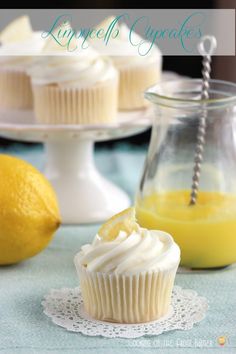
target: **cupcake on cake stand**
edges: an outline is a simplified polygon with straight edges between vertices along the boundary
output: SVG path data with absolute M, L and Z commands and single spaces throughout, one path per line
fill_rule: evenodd
M 46 154 L 45 174 L 56 190 L 59 201 L 63 223 L 78 223 L 99 222 L 104 220 L 130 205 L 129 197 L 121 190 L 103 177 L 96 169 L 93 158 L 93 148 L 94 142 L 114 139 L 132 135 L 142 131 L 150 125 L 150 111 L 144 108 L 139 110 L 136 109 L 144 106 L 142 98 L 141 106 L 128 95 L 135 89 L 135 97 L 145 89 L 133 82 L 132 89 L 127 89 L 127 101 L 132 102 L 131 106 L 119 106 L 125 91 L 118 86 L 118 70 L 113 64 L 112 60 L 100 54 L 90 46 L 85 50 L 79 50 L 75 53 L 67 50 L 67 39 L 63 37 L 60 47 L 52 37 L 47 37 L 38 57 L 33 59 L 27 73 L 31 78 L 31 84 L 34 101 L 34 112 L 28 107 L 6 107 L 0 111 L 0 134 L 5 137 L 34 142 L 44 142 Z M 78 43 L 74 36 L 70 43 L 71 48 L 76 48 Z M 131 109 L 125 113 L 116 112 L 118 106 L 122 109 Z M 65 27 L 71 29 L 70 24 L 66 23 Z M 153 82 L 145 82 L 146 87 Z M 142 58 L 142 63 L 148 64 Z M 151 77 L 156 78 L 152 73 Z M 137 76 L 137 72 L 132 77 Z

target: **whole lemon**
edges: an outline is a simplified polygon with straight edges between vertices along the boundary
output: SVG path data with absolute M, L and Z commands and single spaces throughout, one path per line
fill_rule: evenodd
M 0 265 L 12 264 L 34 256 L 46 247 L 60 224 L 60 220 L 59 209 L 56 196 L 50 184 L 43 175 L 28 163 L 20 159 L 6 155 L 0 154 Z

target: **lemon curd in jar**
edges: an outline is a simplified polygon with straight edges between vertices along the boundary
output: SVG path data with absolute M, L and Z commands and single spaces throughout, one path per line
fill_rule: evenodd
M 171 234 L 181 249 L 181 265 L 196 268 L 210 268 L 228 265 L 236 261 L 236 195 L 225 194 L 218 192 L 210 192 L 200 191 L 197 200 L 197 204 L 189 207 L 190 191 L 184 190 L 177 190 L 164 193 L 154 193 L 142 198 L 138 197 L 136 201 L 136 208 L 137 218 L 140 225 L 149 229 L 156 229 L 163 230 Z

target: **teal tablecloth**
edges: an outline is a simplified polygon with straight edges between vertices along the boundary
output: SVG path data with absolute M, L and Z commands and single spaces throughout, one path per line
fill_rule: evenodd
M 143 337 L 135 340 L 125 339 L 108 339 L 101 337 L 87 337 L 83 335 L 69 332 L 53 324 L 43 313 L 41 303 L 43 296 L 48 293 L 51 288 L 70 287 L 77 287 L 77 278 L 72 260 L 74 255 L 83 243 L 90 241 L 96 232 L 98 225 L 76 227 L 61 227 L 49 247 L 43 252 L 32 259 L 18 265 L 4 267 L 0 268 L 0 352 L 9 354 L 16 353 L 43 353 L 120 354 L 133 353 L 138 354 L 149 353 L 190 354 L 205 353 L 236 353 L 236 267 L 232 266 L 221 270 L 190 273 L 182 273 L 177 275 L 176 282 L 180 286 L 193 289 L 209 300 L 209 308 L 206 318 L 189 331 L 178 331 L 166 333 L 157 337 Z M 96 154 L 97 165 L 102 172 L 125 189 L 132 195 L 137 186 L 144 159 L 145 151 L 124 146 L 109 151 L 100 149 Z M 43 165 L 43 155 L 41 147 L 23 147 L 18 144 L 3 151 L 20 156 L 41 169 Z M 220 347 L 216 339 L 221 336 L 225 336 L 226 340 L 224 347 Z

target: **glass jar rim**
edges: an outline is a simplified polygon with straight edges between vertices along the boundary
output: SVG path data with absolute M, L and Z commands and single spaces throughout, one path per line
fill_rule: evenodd
M 202 99 L 201 96 L 202 79 L 193 79 L 189 78 L 187 79 L 178 79 L 167 81 L 163 81 L 147 89 L 144 94 L 145 98 L 152 102 L 166 107 L 179 108 L 183 107 L 190 108 L 195 108 L 199 106 L 204 106 L 208 108 L 219 108 L 223 105 L 224 106 L 236 101 L 236 84 L 229 81 L 209 79 L 209 92 L 220 94 L 222 95 L 222 97 L 216 98 Z M 183 90 L 178 93 L 188 95 L 191 88 L 198 98 L 184 98 L 176 96 L 176 92 L 177 86 Z M 168 92 L 173 94 L 168 94 Z

